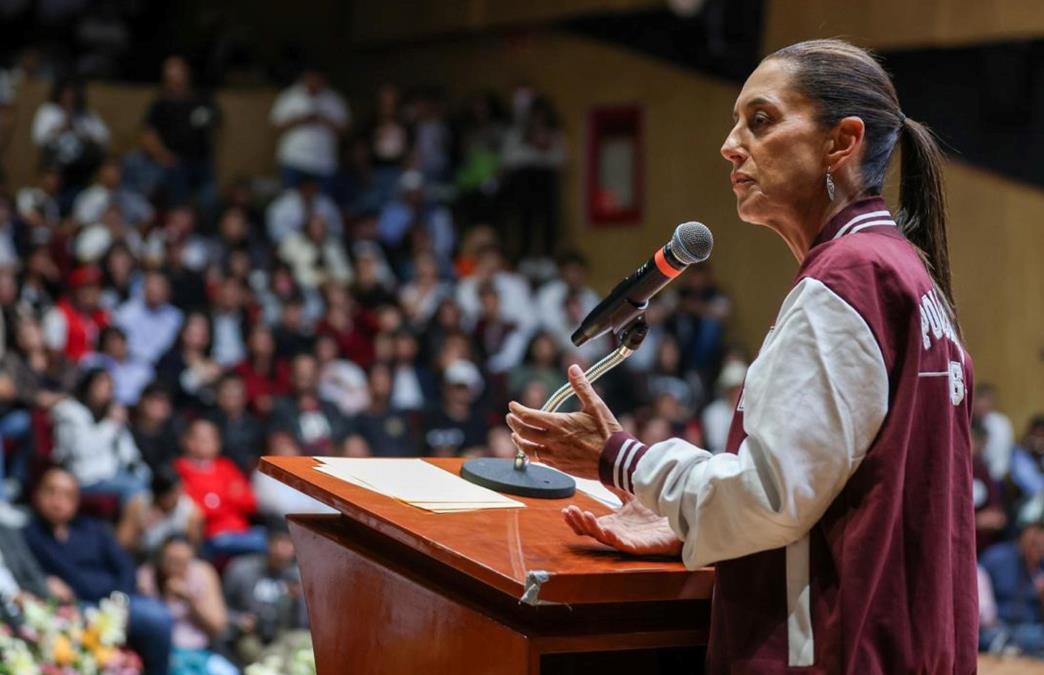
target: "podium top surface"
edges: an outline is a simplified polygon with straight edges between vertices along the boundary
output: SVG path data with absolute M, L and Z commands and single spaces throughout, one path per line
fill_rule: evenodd
M 614 603 L 709 599 L 713 582 L 713 569 L 686 570 L 679 560 L 631 557 L 573 533 L 561 516 L 561 508 L 573 503 L 598 515 L 609 512 L 609 508 L 579 492 L 569 499 L 545 500 L 511 496 L 526 504 L 526 508 L 485 510 L 440 514 L 429 512 L 314 470 L 319 463 L 311 457 L 263 457 L 260 466 L 262 472 L 338 510 L 349 519 L 517 599 L 530 603 Z M 424 460 L 458 474 L 464 460 L 456 458 L 431 458 Z

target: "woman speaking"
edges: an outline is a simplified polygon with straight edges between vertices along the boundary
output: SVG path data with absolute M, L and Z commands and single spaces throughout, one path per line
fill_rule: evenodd
M 680 554 L 688 568 L 717 563 L 708 656 L 708 673 L 972 673 L 976 669 L 977 605 L 969 427 L 972 363 L 961 342 L 950 284 L 940 153 L 928 129 L 903 115 L 889 77 L 869 53 L 839 40 L 798 43 L 768 56 L 748 78 L 736 102 L 733 127 L 720 150 L 729 163 L 740 219 L 775 230 L 801 264 L 794 283 L 747 374 L 729 434 L 727 452 L 716 456 L 676 438 L 649 446 L 624 432 L 576 365 L 568 373 L 583 405 L 581 412 L 550 415 L 512 403 L 507 420 L 521 449 L 572 474 L 594 478 L 629 495 L 620 512 L 599 519 L 572 506 L 563 513 L 573 530 L 633 554 Z M 897 146 L 901 151 L 900 210 L 894 217 L 880 196 L 887 166 Z

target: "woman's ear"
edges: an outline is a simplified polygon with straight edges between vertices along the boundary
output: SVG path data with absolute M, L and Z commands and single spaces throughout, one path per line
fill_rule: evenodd
M 836 171 L 851 159 L 857 158 L 863 145 L 865 126 L 862 118 L 850 116 L 841 119 L 829 135 L 827 143 L 826 164 L 832 171 Z

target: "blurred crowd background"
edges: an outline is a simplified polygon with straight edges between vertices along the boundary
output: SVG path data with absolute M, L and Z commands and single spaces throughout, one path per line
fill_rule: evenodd
M 562 234 L 562 169 L 581 141 L 564 133 L 554 100 L 529 83 L 513 81 L 455 98 L 438 87 L 383 84 L 364 101 L 348 100 L 329 79 L 326 66 L 290 48 L 273 68 L 254 62 L 234 30 L 219 31 L 209 50 L 189 56 L 143 42 L 137 27 L 156 19 L 150 3 L 0 3 L 6 60 L 0 75 L 0 153 L 24 146 L 12 123 L 27 87 L 50 92 L 31 112 L 32 181 L 0 180 L 0 542 L 0 592 L 4 622 L 19 622 L 18 598 L 28 593 L 64 603 L 91 604 L 117 590 L 131 596 L 131 643 L 152 673 L 232 673 L 260 659 L 265 650 L 307 641 L 307 616 L 284 515 L 325 508 L 256 471 L 261 455 L 422 456 L 513 456 L 503 415 L 509 399 L 537 408 L 562 382 L 568 364 L 590 365 L 614 346 L 607 337 L 575 349 L 568 336 L 600 297 L 588 281 L 589 263 Z M 720 452 L 754 346 L 743 344 L 729 332 L 734 301 L 707 264 L 695 266 L 649 307 L 650 334 L 639 352 L 597 386 L 624 426 L 650 444 L 677 435 Z M 976 477 L 984 650 L 1044 655 L 1044 415 L 1015 430 L 988 384 L 976 391 Z M 219 137 L 243 121 L 221 108 L 214 88 L 244 78 L 279 87 L 265 125 L 236 132 L 275 142 L 275 171 L 218 177 L 214 158 Z M 109 121 L 93 105 L 85 82 L 93 78 L 147 81 L 157 85 L 130 147 L 114 147 Z

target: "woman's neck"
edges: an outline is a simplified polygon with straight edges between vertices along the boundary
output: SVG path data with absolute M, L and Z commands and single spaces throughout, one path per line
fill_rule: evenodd
M 772 222 L 768 225 L 779 234 L 784 240 L 791 252 L 799 263 L 803 262 L 820 232 L 827 223 L 858 197 L 849 197 L 839 195 L 837 199 L 830 201 L 820 201 L 810 204 L 804 209 L 797 210 L 789 217 Z

